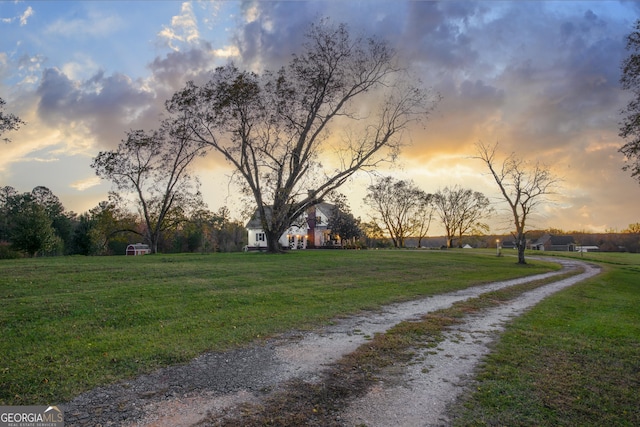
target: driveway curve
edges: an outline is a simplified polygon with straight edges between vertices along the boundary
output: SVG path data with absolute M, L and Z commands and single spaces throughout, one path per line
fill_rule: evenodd
M 555 258 L 546 260 L 560 263 L 563 268 L 559 271 L 478 286 L 403 303 L 385 306 L 379 311 L 337 320 L 335 324 L 314 332 L 291 332 L 263 344 L 222 353 L 205 354 L 184 365 L 169 367 L 135 379 L 96 389 L 81 395 L 64 406 L 66 426 L 163 426 L 184 427 L 199 424 L 202 420 L 246 403 L 259 403 L 269 391 L 292 379 L 311 381 L 317 380 L 321 372 L 345 355 L 354 351 L 376 333 L 383 333 L 402 321 L 419 319 L 422 315 L 449 307 L 456 302 L 476 297 L 484 293 L 532 281 L 549 278 L 577 269 L 583 269 L 582 273 L 534 289 L 503 305 L 466 318 L 464 323 L 448 329 L 445 341 L 440 344 L 436 352 L 426 352 L 418 358 L 421 362 L 408 365 L 393 383 L 373 387 L 366 395 L 351 402 L 340 417 L 340 423 L 346 426 L 428 426 L 449 424 L 446 407 L 453 403 L 472 378 L 477 364 L 490 350 L 490 346 L 510 319 L 521 314 L 551 294 L 595 275 L 599 272 L 599 267 L 577 260 Z

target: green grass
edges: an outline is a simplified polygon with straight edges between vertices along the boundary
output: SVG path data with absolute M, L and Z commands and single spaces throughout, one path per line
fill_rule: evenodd
M 476 297 L 454 303 L 451 307 L 428 313 L 418 320 L 403 321 L 383 333 L 379 333 L 353 352 L 346 355 L 320 374 L 322 379 L 309 382 L 295 379 L 279 386 L 277 390 L 257 404 L 246 404 L 232 417 L 220 417 L 218 413 L 205 420 L 202 425 L 222 427 L 232 426 L 257 427 L 270 425 L 287 426 L 344 426 L 340 419 L 341 411 L 355 398 L 365 395 L 375 385 L 386 381 L 385 369 L 401 367 L 415 362 L 417 349 L 434 349 L 445 339 L 444 330 L 454 325 L 462 323 L 467 314 L 480 312 L 485 309 L 498 306 L 517 297 L 523 293 L 559 279 L 579 274 L 581 270 L 577 269 L 552 278 L 537 280 L 486 293 Z
M 376 308 L 380 305 L 463 288 L 481 283 L 543 272 L 554 267 L 537 261 L 520 267 L 509 258 L 464 251 L 302 251 L 281 256 L 250 254 L 187 255 L 131 257 L 84 257 L 7 260 L 0 262 L 0 404 L 30 405 L 63 402 L 88 389 L 172 364 L 185 362 L 204 352 L 233 348 L 294 328 L 309 328 L 339 316 Z
M 640 425 L 640 269 L 640 254 L 599 254 L 584 254 L 584 259 L 601 263 L 604 267 L 603 274 L 565 290 L 542 302 L 527 314 L 517 319 L 507 330 L 481 370 L 477 387 L 454 412 L 458 412 L 457 425 L 602 425 L 633 426 Z

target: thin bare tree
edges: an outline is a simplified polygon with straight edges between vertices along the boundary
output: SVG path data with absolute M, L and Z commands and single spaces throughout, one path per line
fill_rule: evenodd
M 484 162 L 498 186 L 504 199 L 510 208 L 515 228 L 514 236 L 518 253 L 518 264 L 526 264 L 525 258 L 527 222 L 531 214 L 546 200 L 549 195 L 553 194 L 560 180 L 554 176 L 548 167 L 537 162 L 532 164 L 518 157 L 513 153 L 508 156 L 500 163 L 496 158 L 498 144 L 487 145 L 482 142 L 476 143 L 477 153 L 475 158 Z
M 185 127 L 183 118 L 179 117 L 172 120 L 164 120 L 160 129 L 152 132 L 137 130 L 128 132 L 127 138 L 120 143 L 117 150 L 101 152 L 93 159 L 92 167 L 100 177 L 110 180 L 118 193 L 131 194 L 137 200 L 139 209 L 144 225 L 142 236 L 151 246 L 152 253 L 156 253 L 162 232 L 184 220 L 188 210 L 195 210 L 203 205 L 198 187 L 199 183 L 191 173 L 191 166 L 194 160 L 205 153 L 205 146 L 189 137 L 189 129 Z

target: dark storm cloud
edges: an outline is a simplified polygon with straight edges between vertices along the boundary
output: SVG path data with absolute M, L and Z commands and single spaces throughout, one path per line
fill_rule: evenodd
M 292 53 L 299 51 L 309 24 L 327 16 L 335 23 L 347 22 L 354 36 L 373 35 L 385 39 L 398 50 L 400 58 L 411 63 L 426 84 L 441 93 L 444 98 L 430 133 L 449 139 L 459 138 L 454 144 L 468 144 L 488 136 L 526 142 L 529 148 L 532 140 L 540 148 L 557 146 L 560 134 L 563 144 L 579 144 L 585 130 L 602 126 L 609 116 L 604 111 L 618 111 L 621 105 L 618 87 L 619 63 L 624 54 L 624 35 L 628 29 L 619 27 L 620 23 L 588 7 L 559 15 L 544 2 L 505 3 L 467 2 L 311 2 L 244 2 L 243 7 L 244 19 L 230 38 L 241 54 L 233 60 L 239 64 L 257 70 L 276 69 L 288 63 Z M 124 130 L 130 127 L 132 113 L 150 123 L 160 113 L 162 102 L 188 80 L 202 81 L 216 64 L 211 44 L 200 40 L 187 49 L 171 52 L 154 60 L 148 66 L 151 73 L 144 91 L 139 83 L 119 74 L 109 76 L 99 73 L 86 81 L 75 82 L 56 69 L 45 70 L 38 93 L 41 97 L 39 112 L 47 120 L 85 118 L 100 135 L 114 128 Z M 483 132 L 488 122 L 501 124 Z M 430 141 L 417 139 L 419 145 L 425 145 Z
M 423 61 L 427 61 L 430 67 L 443 68 L 461 68 L 468 67 L 478 59 L 478 53 L 473 46 L 473 39 L 469 36 L 470 20 L 479 20 L 485 11 L 479 3 L 467 2 L 458 3 L 438 2 L 410 2 L 407 10 L 406 25 L 402 37 L 401 48 L 407 50 L 407 56 Z
M 199 47 L 193 48 L 183 51 L 174 51 L 169 53 L 164 57 L 156 57 L 148 67 L 152 73 L 153 79 L 158 89 L 163 88 L 170 92 L 172 92 L 185 85 L 188 80 L 199 80 L 215 65 L 209 52 L 213 49 L 209 43 L 203 42 Z
M 528 146 L 538 151 L 545 148 L 552 150 L 561 145 L 568 149 L 567 154 L 571 157 L 571 150 L 582 150 L 589 140 L 587 134 L 595 129 L 601 132 L 616 132 L 616 114 L 623 104 L 623 95 L 619 89 L 619 65 L 624 53 L 624 28 L 617 28 L 617 23 L 604 20 L 588 9 L 581 14 L 573 16 L 571 20 L 559 20 L 549 13 L 538 43 L 548 49 L 545 56 L 535 48 L 516 53 L 515 61 L 506 67 L 500 78 L 509 94 L 513 108 L 506 112 L 505 119 L 511 126 L 508 137 L 515 141 L 536 141 Z
M 118 143 L 126 131 L 132 127 L 137 127 L 140 115 L 145 111 L 153 107 L 153 95 L 147 91 L 141 89 L 138 84 L 122 74 L 116 74 L 106 77 L 103 72 L 99 72 L 86 81 L 73 81 L 60 70 L 53 68 L 47 68 L 43 73 L 41 81 L 36 93 L 40 98 L 38 106 L 38 114 L 41 119 L 53 126 L 68 125 L 75 122 L 83 121 L 100 145 L 114 145 Z
M 326 2 L 306 1 L 261 2 L 248 1 L 243 3 L 243 10 L 248 22 L 236 29 L 233 40 L 240 50 L 242 60 L 247 66 L 273 70 L 289 62 L 293 53 L 299 52 L 309 25 L 327 17 L 335 24 L 347 23 L 353 37 L 375 37 L 387 40 L 394 46 L 398 44 L 405 28 L 406 2 L 391 3 L 387 1 L 332 1 Z
M 580 139 L 585 132 L 601 126 L 612 115 L 605 111 L 618 111 L 621 105 L 618 84 L 620 62 L 624 54 L 624 35 L 628 30 L 612 14 L 601 16 L 596 4 L 573 4 L 559 12 L 557 3 L 541 2 L 352 2 L 245 2 L 246 15 L 254 14 L 257 18 L 238 29 L 237 37 L 244 62 L 273 68 L 287 62 L 292 52 L 299 48 L 301 37 L 310 22 L 327 15 L 335 22 L 347 22 L 356 33 L 374 34 L 389 41 L 404 60 L 412 62 L 425 83 L 440 92 L 444 98 L 439 109 L 439 123 L 433 124 L 432 131 L 441 130 L 444 136 L 447 126 L 453 126 L 465 145 L 486 137 L 493 139 L 507 138 L 526 147 L 553 148 L 560 144 L 581 144 Z M 483 123 L 501 121 L 499 126 L 482 131 Z
M 251 2 L 243 2 L 243 12 L 248 21 L 236 31 L 233 41 L 239 48 L 242 60 L 247 66 L 262 69 L 276 69 L 291 60 L 291 54 L 298 51 L 304 35 L 310 23 L 324 16 L 320 13 L 322 9 L 317 2 Z

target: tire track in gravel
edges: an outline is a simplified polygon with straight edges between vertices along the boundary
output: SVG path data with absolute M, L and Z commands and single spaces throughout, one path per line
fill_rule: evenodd
M 560 290 L 596 275 L 601 269 L 592 265 L 576 262 L 584 268 L 583 273 L 529 291 L 509 302 L 473 315 L 466 316 L 463 323 L 447 329 L 444 341 L 439 344 L 436 353 L 432 349 L 424 350 L 414 358 L 414 362 L 407 366 L 400 379 L 392 379 L 394 386 L 372 389 L 366 396 L 351 403 L 342 416 L 346 425 L 364 425 L 368 427 L 405 426 L 411 427 L 426 426 L 445 426 L 450 424 L 450 419 L 447 409 L 473 380 L 477 365 L 490 351 L 491 345 L 504 329 L 505 324 L 534 306 L 546 297 Z M 567 262 L 565 269 L 571 264 Z
M 335 324 L 313 332 L 290 332 L 263 344 L 222 353 L 205 354 L 184 365 L 168 367 L 148 375 L 86 392 L 64 406 L 66 426 L 191 426 L 209 414 L 216 414 L 247 402 L 254 403 L 286 381 L 297 378 L 313 382 L 321 371 L 345 355 L 351 353 L 375 334 L 384 332 L 402 321 L 415 320 L 427 313 L 446 308 L 456 302 L 476 297 L 484 293 L 532 281 L 549 278 L 577 268 L 585 268 L 584 273 L 536 289 L 503 306 L 469 317 L 468 322 L 451 330 L 446 341 L 440 344 L 438 353 L 424 358 L 424 365 L 410 365 L 394 387 L 377 387 L 345 408 L 343 419 L 347 425 L 366 424 L 370 426 L 405 425 L 409 426 L 446 424 L 446 405 L 455 399 L 471 376 L 479 359 L 489 351 L 488 346 L 504 323 L 550 294 L 594 275 L 598 272 L 597 268 L 579 261 L 552 259 L 564 267 L 559 271 L 500 282 L 495 282 L 403 303 L 385 306 L 379 311 L 337 320 Z

